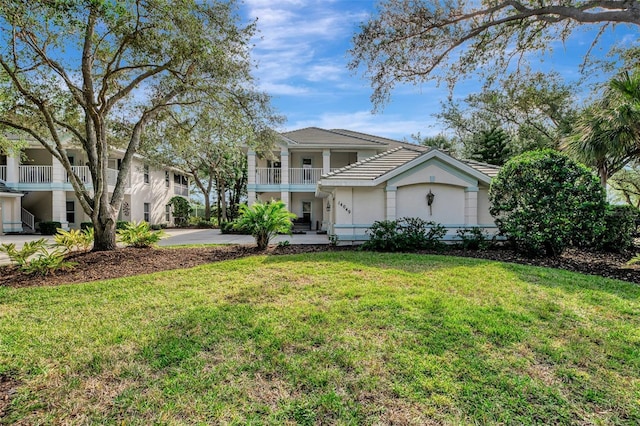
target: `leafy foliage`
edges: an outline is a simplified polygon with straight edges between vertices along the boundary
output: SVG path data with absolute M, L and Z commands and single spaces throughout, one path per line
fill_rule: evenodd
M 67 252 L 78 251 L 88 251 L 93 243 L 94 235 L 93 227 L 89 227 L 82 230 L 74 230 L 74 229 L 67 231 L 61 228 L 57 230 L 57 234 L 53 237 L 56 245 L 64 247 Z
M 142 248 L 154 247 L 164 234 L 163 230 L 153 231 L 150 226 L 146 221 L 141 221 L 137 223 L 127 223 L 124 229 L 118 230 L 118 236 L 120 241 L 129 247 Z
M 249 231 L 251 235 L 255 238 L 258 248 L 262 250 L 266 249 L 271 239 L 279 233 L 291 234 L 292 220 L 297 216 L 288 211 L 284 202 L 279 200 L 265 203 L 255 203 L 251 206 L 243 205 L 239 208 L 241 216 L 235 221 L 235 226 L 239 228 L 243 228 Z
M 39 225 L 40 233 L 43 235 L 55 235 L 57 231 L 57 230 L 61 228 L 61 223 L 57 221 L 46 221 L 44 222 L 40 222 Z
M 366 250 L 392 252 L 421 250 L 428 249 L 438 249 L 443 247 L 442 239 L 446 233 L 445 227 L 432 221 L 426 221 L 417 217 L 407 217 L 397 220 L 389 220 L 377 221 L 366 231 L 370 238 L 361 246 Z
M 466 146 L 465 150 L 467 154 L 466 157 L 470 159 L 486 163 L 501 166 L 510 158 L 510 136 L 501 128 L 495 127 L 489 130 L 483 130 L 476 134 Z
M 363 66 L 374 90 L 372 97 L 374 105 L 379 106 L 388 100 L 390 92 L 397 84 L 426 82 L 431 80 L 442 81 L 452 85 L 479 71 L 490 80 L 526 63 L 530 52 L 548 52 L 558 39 L 565 39 L 580 25 L 599 25 L 603 30 L 609 25 L 625 22 L 636 26 L 640 25 L 640 3 L 632 1 L 566 1 L 542 2 L 535 0 L 519 0 L 500 2 L 489 0 L 442 0 L 437 2 L 424 0 L 383 0 L 378 7 L 378 13 L 361 25 L 360 32 L 354 36 L 350 67 L 353 71 Z M 597 43 L 601 31 L 594 36 L 593 44 Z
M 170 199 L 168 204 L 172 206 L 172 213 L 174 220 L 175 226 L 185 226 L 189 224 L 189 217 L 192 211 L 192 208 L 189 202 L 183 197 L 179 196 L 175 196 Z
M 65 261 L 65 251 L 57 247 L 52 250 L 47 249 L 46 239 L 42 238 L 38 240 L 25 242 L 19 251 L 14 243 L 0 245 L 0 252 L 6 253 L 9 257 L 11 261 L 17 263 L 19 268 L 24 272 L 30 274 L 37 274 L 45 276 L 58 270 L 71 268 L 75 265 L 73 262 Z
M 632 248 L 634 244 L 633 240 L 633 236 L 636 230 L 636 221 L 639 217 L 639 211 L 636 207 L 628 205 L 608 205 L 606 211 L 604 218 L 604 225 L 605 229 L 599 242 L 599 248 L 609 251 L 623 252 Z
M 594 245 L 603 230 L 603 220 L 606 202 L 603 189 L 596 178 L 586 167 L 579 164 L 562 154 L 551 150 L 543 150 L 523 154 L 508 161 L 492 182 L 489 193 L 491 207 L 490 212 L 496 219 L 496 223 L 501 233 L 507 236 L 514 244 L 516 249 L 532 255 L 543 255 L 552 256 L 559 255 L 569 245 Z
M 468 249 L 475 250 L 482 250 L 488 247 L 489 244 L 488 239 L 488 235 L 487 231 L 482 228 L 478 227 L 473 227 L 469 228 L 458 229 L 456 232 L 458 238 L 460 239 L 462 248 L 466 250 Z

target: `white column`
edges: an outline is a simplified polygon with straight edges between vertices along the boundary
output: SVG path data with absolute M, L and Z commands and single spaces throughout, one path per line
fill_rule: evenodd
M 6 182 L 11 183 L 19 183 L 19 172 L 20 158 L 18 157 L 7 156 L 7 178 Z
M 287 191 L 288 193 L 289 177 L 289 153 L 287 148 L 283 147 L 280 154 L 281 160 L 281 185 L 287 185 Z
M 247 155 L 247 175 L 248 201 L 248 205 L 253 205 L 256 201 L 256 194 L 255 190 L 256 178 L 256 153 L 252 150 L 248 150 Z
M 3 228 L 3 220 L 4 222 L 3 215 L 3 201 L 4 200 L 0 199 L 0 236 L 4 235 Z
M 61 182 L 65 182 L 65 171 L 63 165 L 56 159 L 52 157 L 52 182 L 60 183 Z
M 328 149 L 324 149 L 323 152 L 323 168 L 322 175 L 326 174 L 330 172 L 330 150 Z
M 66 219 L 66 195 L 65 191 L 59 190 L 53 190 L 52 193 L 52 221 L 56 221 L 60 222 L 63 229 L 67 230 L 69 229 L 69 225 Z
M 478 187 L 469 187 L 465 189 L 465 225 L 477 226 L 478 222 Z
M 396 220 L 396 203 L 397 187 L 391 186 L 386 186 L 386 220 Z

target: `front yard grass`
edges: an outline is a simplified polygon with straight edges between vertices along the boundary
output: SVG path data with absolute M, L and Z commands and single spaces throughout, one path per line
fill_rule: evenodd
M 639 424 L 640 416 L 640 286 L 557 270 L 442 256 L 348 252 L 329 252 L 287 256 L 258 256 L 186 269 L 87 284 L 18 289 L 0 287 L 0 375 L 14 377 L 20 384 L 2 423 L 45 424 L 75 423 L 80 424 L 380 424 L 477 423 L 536 424 Z

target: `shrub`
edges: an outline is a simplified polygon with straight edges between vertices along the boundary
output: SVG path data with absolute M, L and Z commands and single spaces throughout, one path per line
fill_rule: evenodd
M 526 153 L 509 160 L 493 180 L 489 193 L 491 214 L 496 218 L 496 224 L 501 232 L 514 244 L 515 249 L 531 255 L 542 255 L 553 256 L 561 254 L 564 249 L 571 244 L 582 246 L 595 244 L 603 231 L 603 219 L 606 202 L 604 191 L 597 178 L 585 167 L 575 162 L 563 154 L 550 150 L 544 150 Z
M 163 231 L 155 231 L 151 230 L 150 225 L 146 222 L 142 221 L 137 223 L 128 223 L 125 228 L 118 231 L 119 240 L 129 247 L 142 248 L 147 248 L 155 245 L 163 236 Z
M 83 230 L 91 228 L 94 226 L 92 222 L 81 222 L 80 225 L 80 229 Z
M 488 235 L 485 229 L 477 227 L 458 229 L 456 233 L 461 242 L 460 244 L 464 250 L 482 250 L 487 248 L 489 244 L 488 239 Z
M 175 196 L 170 199 L 168 204 L 173 207 L 172 214 L 174 218 L 174 224 L 177 226 L 187 226 L 189 222 L 189 217 L 192 211 L 192 208 L 188 201 L 183 197 L 179 196 Z
M 41 247 L 35 259 L 33 259 L 21 267 L 22 271 L 29 274 L 35 274 L 45 276 L 58 270 L 63 269 L 71 269 L 78 263 L 74 262 L 66 261 L 64 257 L 66 253 L 62 250 L 56 249 L 49 251 L 45 247 Z
M 39 223 L 40 233 L 43 235 L 52 235 L 56 234 L 58 228 L 61 228 L 61 222 L 53 221 L 44 221 L 46 222 L 41 222 Z
M 0 252 L 6 253 L 11 261 L 17 263 L 21 268 L 28 263 L 28 259 L 46 246 L 46 240 L 42 238 L 38 240 L 25 242 L 21 250 L 17 250 L 15 243 L 4 244 L 0 245 Z
M 604 218 L 604 225 L 605 229 L 600 239 L 599 248 L 609 251 L 622 252 L 633 248 L 633 237 L 636 227 L 636 221 L 639 215 L 639 211 L 636 207 L 629 205 L 608 205 L 606 211 Z
M 131 222 L 125 221 L 116 221 L 116 230 L 121 230 L 125 229 L 129 226 Z
M 267 203 L 256 203 L 251 206 L 245 204 L 240 207 L 241 216 L 237 220 L 234 226 L 238 228 L 248 230 L 255 239 L 259 249 L 266 249 L 271 238 L 279 233 L 291 234 L 292 220 L 296 215 L 288 211 L 283 201 L 272 201 Z
M 74 230 L 66 231 L 63 229 L 58 229 L 54 239 L 56 245 L 64 247 L 67 252 L 77 251 L 81 250 L 86 252 L 92 246 L 94 238 L 94 231 L 93 227 L 82 230 Z
M 377 221 L 366 231 L 369 236 L 369 240 L 364 243 L 362 247 L 367 250 L 396 252 L 394 251 L 411 251 L 429 249 L 438 249 L 443 247 L 442 239 L 446 233 L 445 227 L 432 221 L 427 221 L 417 218 L 402 218 L 398 220 L 389 220 Z

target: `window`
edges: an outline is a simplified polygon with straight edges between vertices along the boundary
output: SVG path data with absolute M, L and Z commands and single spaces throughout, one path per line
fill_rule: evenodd
M 144 182 L 145 184 L 149 184 L 150 183 L 149 172 L 149 167 L 148 165 L 144 165 L 143 168 L 144 178 Z
M 143 206 L 144 216 L 144 221 L 150 223 L 150 203 L 144 203 Z
M 165 220 L 166 222 L 170 222 L 171 210 L 171 205 L 167 204 L 165 207 Z
M 169 171 L 165 171 L 165 185 L 167 188 L 170 187 L 170 173 Z
M 66 204 L 66 219 L 68 223 L 75 223 L 75 202 L 73 201 L 67 201 Z

